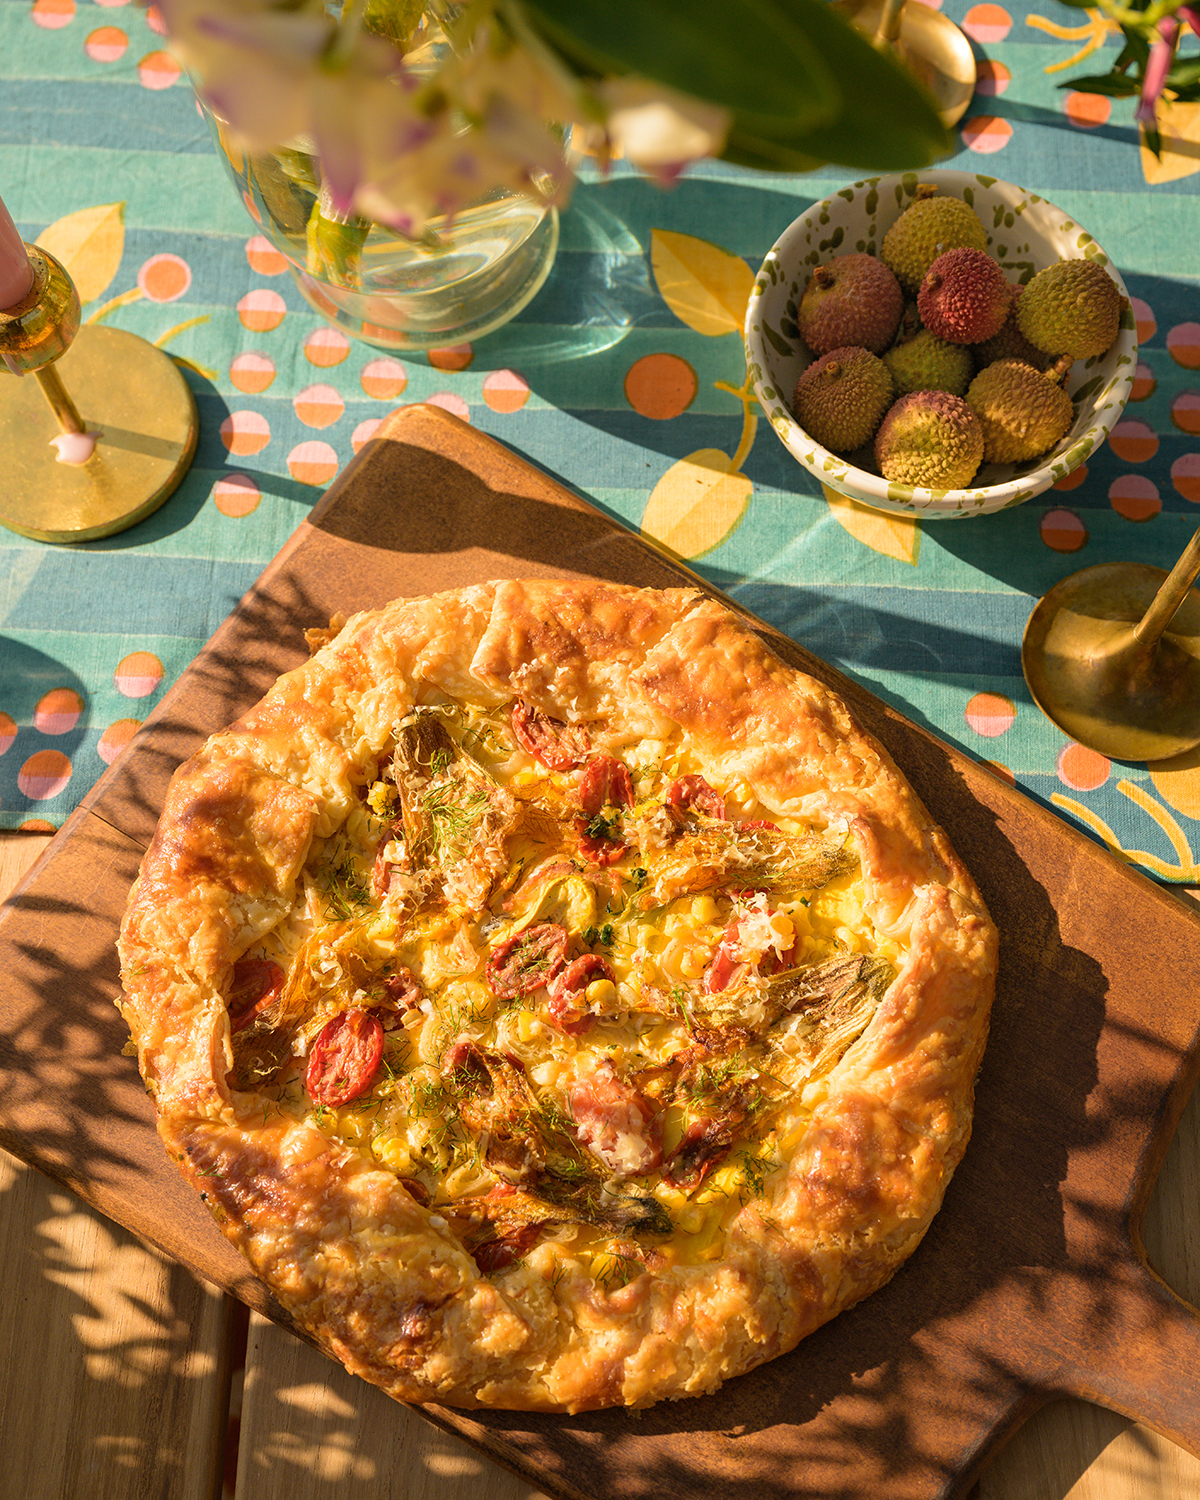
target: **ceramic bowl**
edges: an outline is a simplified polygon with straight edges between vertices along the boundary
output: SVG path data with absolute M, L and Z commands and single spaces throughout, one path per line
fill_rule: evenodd
M 1092 236 L 1047 200 L 1013 184 L 966 172 L 934 170 L 865 179 L 812 206 L 780 235 L 758 273 L 748 305 L 744 332 L 749 375 L 758 400 L 787 450 L 824 486 L 878 510 L 929 517 L 967 518 L 1018 505 L 1037 495 L 1083 463 L 1116 424 L 1130 393 L 1136 368 L 1137 344 L 1134 316 L 1121 274 Z M 1065 385 L 1076 411 L 1069 433 L 1044 456 L 1027 464 L 983 465 L 969 489 L 933 490 L 891 482 L 818 445 L 795 420 L 789 407 L 796 381 L 813 357 L 797 337 L 796 309 L 812 269 L 832 257 L 858 251 L 877 253 L 887 229 L 914 198 L 918 183 L 936 183 L 940 192 L 965 199 L 975 210 L 988 230 L 989 248 L 1011 282 L 1027 283 L 1039 269 L 1061 259 L 1086 257 L 1105 267 L 1124 297 L 1119 337 L 1104 356 L 1074 362 Z

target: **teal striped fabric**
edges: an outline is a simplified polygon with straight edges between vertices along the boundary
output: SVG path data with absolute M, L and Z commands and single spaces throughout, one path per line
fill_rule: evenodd
M 563 220 L 561 248 L 548 284 L 514 324 L 451 356 L 403 357 L 335 334 L 305 302 L 227 181 L 186 82 L 167 54 L 153 14 L 118 0 L 0 0 L 0 193 L 25 237 L 75 244 L 85 318 L 133 331 L 166 349 L 182 366 L 201 411 L 199 452 L 181 488 L 157 514 L 115 539 L 61 548 L 0 534 L 0 826 L 59 826 L 383 415 L 401 402 L 437 401 L 555 473 L 629 526 L 669 532 L 701 573 L 810 649 L 1162 880 L 1200 880 L 1200 762 L 1194 754 L 1160 766 L 1113 764 L 1074 745 L 1033 706 L 1020 671 L 1020 634 L 1038 596 L 1076 568 L 1120 558 L 1171 566 L 1200 520 L 1200 105 L 1177 109 L 1168 124 L 1183 144 L 1148 175 L 1128 104 L 1073 94 L 1061 81 L 1109 65 L 1117 43 L 1088 13 L 1046 0 L 1025 8 L 947 0 L 944 9 L 972 38 L 981 80 L 948 167 L 1009 179 L 1048 197 L 1093 234 L 1121 269 L 1134 301 L 1141 343 L 1135 395 L 1111 441 L 1062 486 L 1015 510 L 967 522 L 869 523 L 835 508 L 741 400 L 745 360 L 732 319 L 701 328 L 683 317 L 652 256 L 656 242 L 689 267 L 717 266 L 736 288 L 791 219 L 854 175 L 760 176 L 707 162 L 666 194 L 622 169 L 585 178 Z M 676 514 L 664 498 L 673 466 L 707 450 L 739 459 L 741 476 L 704 526 Z M 1092 37 L 1104 50 L 1066 68 Z

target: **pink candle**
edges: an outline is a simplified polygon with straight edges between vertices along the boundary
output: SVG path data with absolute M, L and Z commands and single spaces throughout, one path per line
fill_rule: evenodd
M 23 242 L 5 205 L 0 201 L 0 309 L 6 309 L 21 301 L 32 286 L 33 274 Z

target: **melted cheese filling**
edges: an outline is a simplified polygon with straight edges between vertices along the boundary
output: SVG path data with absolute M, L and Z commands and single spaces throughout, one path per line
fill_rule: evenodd
M 813 1067 L 812 1012 L 779 1008 L 763 968 L 804 973 L 843 955 L 903 965 L 905 945 L 873 927 L 857 865 L 801 890 L 790 883 L 742 890 L 735 874 L 688 889 L 688 876 L 673 874 L 673 844 L 647 837 L 605 870 L 587 861 L 568 832 L 577 813 L 579 771 L 549 771 L 514 742 L 505 715 L 462 708 L 449 722 L 463 751 L 520 804 L 520 821 L 503 840 L 505 874 L 491 880 L 487 904 L 473 911 L 450 898 L 462 867 L 485 859 L 472 843 L 475 808 L 428 800 L 432 845 L 448 863 L 440 891 L 413 906 L 410 894 L 421 873 L 409 869 L 387 758 L 340 830 L 314 845 L 293 912 L 249 955 L 276 961 L 288 974 L 286 995 L 299 1014 L 290 1032 L 290 1056 L 255 1086 L 256 1107 L 299 1120 L 424 1190 L 435 1214 L 489 1194 L 506 1180 L 489 1163 L 491 1137 L 462 1123 L 464 1082 L 446 1078 L 447 1052 L 465 1041 L 520 1066 L 539 1112 L 537 1131 L 552 1142 L 572 1141 L 583 1162 L 621 1198 L 653 1199 L 666 1212 L 673 1232 L 639 1242 L 584 1219 L 544 1223 L 540 1238 L 608 1284 L 628 1279 L 645 1265 L 696 1264 L 719 1257 L 730 1221 L 750 1201 L 770 1198 L 772 1176 L 803 1132 L 807 1101 L 842 1053 Z M 343 1010 L 360 1007 L 380 1016 L 386 980 L 404 968 L 421 987 L 419 1003 L 389 1018 L 381 1064 L 368 1092 L 336 1108 L 314 1105 L 304 1086 L 306 1059 L 320 1029 Z M 575 1000 L 592 1019 L 586 1030 L 564 1028 L 547 1003 L 545 986 L 511 998 L 499 998 L 487 981 L 487 961 L 508 937 L 546 920 L 568 930 L 571 955 L 595 953 L 608 968 Z M 614 750 L 631 774 L 635 807 L 603 810 L 609 826 L 630 831 L 647 810 L 653 815 L 676 778 L 702 776 L 724 797 L 728 825 L 769 820 L 783 836 L 846 842 L 839 831 L 809 827 L 762 804 L 746 784 L 723 785 L 683 739 L 638 742 Z M 638 1092 L 715 1027 L 740 1028 L 762 1044 L 750 1066 L 744 1055 L 714 1056 L 665 1094 L 649 1120 L 634 1109 L 614 1109 L 602 1159 L 588 1154 L 586 1129 L 572 1118 L 571 1091 L 604 1068 Z M 745 1118 L 698 1182 L 682 1186 L 671 1171 L 636 1172 L 659 1149 L 666 1165 L 703 1120 L 733 1094 Z M 704 983 L 724 945 L 727 964 L 747 982 L 711 993 Z M 567 867 L 538 883 L 538 870 L 549 863 Z M 381 867 L 391 883 L 382 895 L 373 884 Z M 665 900 L 646 904 L 661 885 Z

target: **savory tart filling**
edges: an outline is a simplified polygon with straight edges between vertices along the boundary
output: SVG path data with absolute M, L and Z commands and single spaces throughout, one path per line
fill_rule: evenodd
M 421 707 L 400 722 L 341 830 L 313 844 L 292 914 L 234 965 L 228 1002 L 233 1052 L 230 1088 L 254 1094 L 264 1114 L 305 1123 L 396 1175 L 411 1194 L 448 1224 L 483 1273 L 502 1271 L 544 1241 L 606 1285 L 664 1265 L 720 1258 L 727 1224 L 787 1160 L 778 1120 L 795 1133 L 823 1079 L 863 1031 L 905 957 L 904 943 L 875 932 L 864 910 L 861 874 L 846 829 L 769 816 L 745 784 L 727 784 L 679 735 L 599 748 L 583 726 L 557 722 L 519 699 L 502 709 L 459 703 Z

